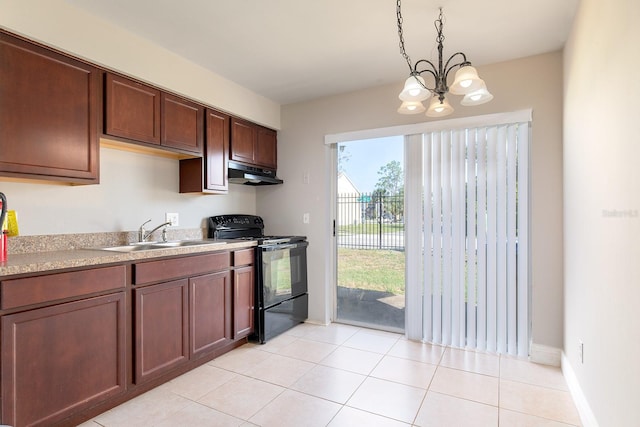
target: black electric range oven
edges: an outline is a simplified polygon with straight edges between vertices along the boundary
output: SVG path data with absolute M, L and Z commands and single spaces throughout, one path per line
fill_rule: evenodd
M 255 332 L 249 337 L 253 340 L 263 343 L 307 319 L 308 315 L 307 266 L 306 250 L 308 245 L 306 236 L 264 236 L 264 223 L 261 217 L 252 215 L 221 215 L 208 218 L 208 238 L 224 239 L 256 240 L 258 244 L 255 253 Z

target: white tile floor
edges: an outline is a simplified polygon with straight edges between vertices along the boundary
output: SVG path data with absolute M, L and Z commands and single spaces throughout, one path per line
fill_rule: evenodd
M 98 416 L 81 427 L 152 426 L 296 426 L 468 426 L 578 426 L 580 420 L 560 370 L 507 356 L 453 349 L 405 340 L 401 335 L 337 324 L 322 326 L 303 324 L 263 345 L 247 344 L 155 389 Z

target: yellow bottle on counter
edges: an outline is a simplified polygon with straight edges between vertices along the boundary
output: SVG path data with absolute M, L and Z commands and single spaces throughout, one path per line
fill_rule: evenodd
M 3 230 L 6 230 L 9 237 L 19 236 L 19 231 L 17 219 L 17 214 L 15 210 L 8 210 Z

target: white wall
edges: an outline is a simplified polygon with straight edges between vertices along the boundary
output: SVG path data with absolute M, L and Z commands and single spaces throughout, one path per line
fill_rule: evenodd
M 125 231 L 135 231 L 145 220 L 152 219 L 147 229 L 164 222 L 166 212 L 177 212 L 180 216 L 179 228 L 187 229 L 205 227 L 204 219 L 209 216 L 236 212 L 241 213 L 255 213 L 255 188 L 231 184 L 229 195 L 178 194 L 179 174 L 178 160 L 144 154 L 101 148 L 101 184 L 74 186 L 51 183 L 0 182 L 0 190 L 6 195 L 10 208 L 18 212 L 20 231 L 21 235 L 33 235 Z
M 565 131 L 564 135 L 565 235 L 565 351 L 567 359 L 600 426 L 630 426 L 640 424 L 640 407 L 638 403 L 640 384 L 640 326 L 638 307 L 640 299 L 640 272 L 638 268 L 640 256 L 640 141 L 638 137 L 640 82 L 635 71 L 640 67 L 640 28 L 637 24 L 640 13 L 640 3 L 636 0 L 582 0 L 565 53 Z M 584 364 L 578 360 L 578 343 L 584 341 Z
M 404 116 L 395 112 L 399 105 L 398 94 L 402 87 L 403 79 L 400 75 L 398 84 L 285 106 L 282 110 L 282 129 L 279 135 L 279 176 L 285 180 L 285 185 L 260 189 L 257 193 L 257 210 L 276 233 L 307 234 L 309 238 L 310 317 L 315 321 L 328 322 L 325 301 L 330 300 L 334 280 L 325 274 L 327 248 L 333 243 L 324 237 L 330 219 L 325 209 L 329 202 L 326 189 L 329 178 L 325 158 L 328 149 L 324 145 L 324 135 L 427 121 L 425 115 Z M 495 96 L 493 102 L 477 107 L 463 107 L 458 105 L 460 96 L 453 102 L 456 113 L 448 118 L 533 108 L 532 177 L 532 210 L 533 342 L 558 348 L 562 347 L 563 298 L 562 281 L 562 54 L 557 52 L 479 68 L 479 73 Z M 311 212 L 311 224 L 302 224 L 304 212 Z M 310 184 L 303 184 L 304 173 L 309 172 Z
M 0 178 L 0 190 L 7 195 L 10 208 L 18 211 L 21 234 L 28 235 L 120 231 L 135 230 L 146 219 L 153 218 L 154 224 L 164 221 L 164 212 L 178 212 L 180 216 L 180 228 L 195 228 L 203 226 L 203 219 L 210 215 L 224 213 L 255 213 L 255 189 L 246 186 L 232 185 L 227 196 L 178 195 L 178 161 L 164 158 L 116 151 L 102 148 L 101 153 L 101 184 L 88 186 L 63 186 L 55 184 L 14 183 Z M 233 114 L 276 129 L 280 127 L 280 106 L 227 80 L 177 56 L 164 49 L 95 17 L 61 0 L 0 0 L 0 27 L 96 63 L 184 95 Z

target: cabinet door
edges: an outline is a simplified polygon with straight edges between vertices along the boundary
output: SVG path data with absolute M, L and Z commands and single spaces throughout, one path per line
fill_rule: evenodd
M 160 91 L 156 89 L 117 75 L 107 73 L 105 79 L 106 92 L 105 109 L 105 134 L 160 145 Z
M 99 166 L 98 135 L 99 131 L 100 87 L 100 72 L 92 66 L 0 32 L 0 175 L 59 180 L 80 183 L 97 183 Z
M 254 270 L 253 266 L 239 268 L 234 270 L 234 339 L 242 338 L 253 332 L 254 326 Z
M 277 169 L 277 135 L 276 131 L 261 127 L 257 130 L 257 138 L 255 160 L 255 164 L 273 169 Z
M 204 108 L 201 106 L 192 102 L 166 93 L 162 93 L 161 145 L 168 147 L 189 151 L 201 155 L 203 151 L 204 129 L 203 122 Z
M 134 289 L 135 301 L 135 382 L 138 383 L 157 376 L 180 365 L 188 360 L 188 283 L 187 279 L 175 281 Z
M 231 325 L 232 315 L 231 275 L 229 271 L 209 274 L 189 279 L 190 305 L 190 355 L 195 357 L 209 352 L 228 343 L 232 337 Z
M 252 123 L 239 119 L 233 118 L 231 126 L 231 151 L 230 156 L 231 160 L 243 162 L 250 164 L 254 164 L 255 160 L 254 156 L 255 152 L 255 147 L 257 139 L 257 127 Z
M 206 109 L 205 158 L 181 159 L 179 167 L 179 193 L 189 193 L 198 192 L 224 194 L 228 192 L 228 175 L 227 170 L 228 166 L 229 148 L 230 117 L 214 110 Z
M 2 317 L 2 423 L 13 425 L 52 425 L 74 413 L 90 407 L 105 399 L 124 392 L 126 385 L 126 345 L 125 292 L 23 312 Z
M 229 144 L 230 120 L 229 116 L 208 108 L 206 118 L 206 151 L 205 188 L 208 190 L 217 190 L 224 191 L 228 190 L 228 180 L 227 176 Z

